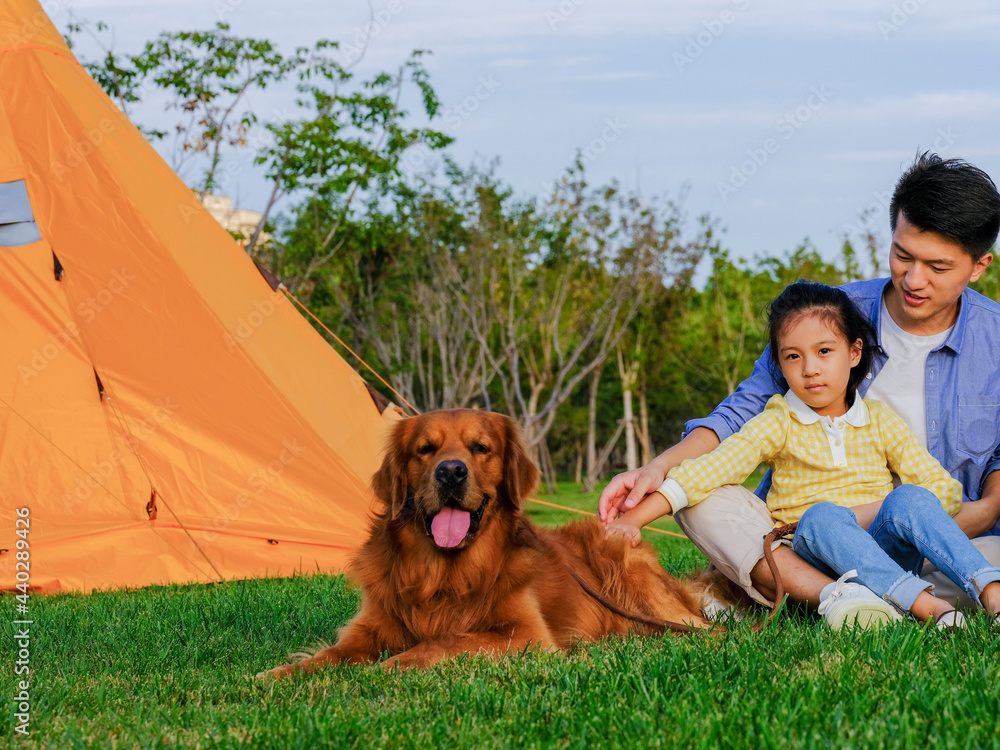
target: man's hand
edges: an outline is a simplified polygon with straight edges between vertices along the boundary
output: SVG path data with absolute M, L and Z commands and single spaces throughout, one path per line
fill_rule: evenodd
M 658 488 L 665 480 L 665 473 L 656 466 L 654 461 L 647 465 L 615 476 L 601 494 L 599 502 L 598 515 L 602 522 L 609 524 L 617 518 L 619 513 L 632 509 L 649 493 Z
M 697 427 L 679 443 L 668 449 L 644 466 L 615 476 L 601 494 L 599 502 L 598 515 L 601 521 L 607 524 L 616 519 L 618 514 L 632 509 L 642 501 L 644 497 L 658 488 L 665 480 L 667 472 L 688 458 L 695 458 L 709 452 L 719 445 L 720 441 L 715 432 L 705 427 Z
M 981 499 L 977 501 L 964 502 L 956 515 L 954 519 L 964 533 L 972 539 L 990 531 L 1000 518 L 1000 471 L 993 471 L 983 484 L 983 493 Z

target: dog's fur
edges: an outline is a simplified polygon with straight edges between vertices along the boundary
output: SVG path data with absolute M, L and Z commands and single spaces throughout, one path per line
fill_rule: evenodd
M 352 577 L 362 589 L 362 609 L 340 632 L 337 644 L 297 663 L 278 667 L 261 675 L 279 676 L 333 664 L 374 662 L 387 653 L 383 667 L 425 667 L 466 652 L 496 656 L 526 648 L 567 649 L 579 642 L 632 632 L 651 635 L 659 629 L 616 615 L 585 592 L 569 573 L 569 567 L 621 607 L 657 618 L 704 628 L 712 626 L 701 614 L 710 583 L 681 583 L 661 569 L 654 551 L 644 543 L 633 549 L 623 537 L 606 538 L 604 527 L 594 518 L 558 528 L 534 527 L 521 510 L 522 502 L 537 485 L 538 471 L 527 456 L 518 425 L 503 415 L 471 410 L 437 411 L 400 421 L 393 429 L 384 461 L 371 482 L 383 509 L 372 519 L 371 532 L 352 565 Z M 441 548 L 431 533 L 432 520 L 447 507 L 444 519 L 471 513 L 469 531 L 455 546 Z

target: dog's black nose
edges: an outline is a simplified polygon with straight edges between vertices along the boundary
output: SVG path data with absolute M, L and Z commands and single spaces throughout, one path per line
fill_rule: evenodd
M 466 466 L 462 461 L 456 460 L 448 460 L 440 463 L 435 470 L 435 480 L 442 485 L 451 486 L 456 486 L 465 482 L 468 476 L 468 470 Z

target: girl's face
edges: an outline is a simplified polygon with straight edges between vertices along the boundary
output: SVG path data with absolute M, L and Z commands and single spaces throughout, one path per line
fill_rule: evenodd
M 852 344 L 822 315 L 807 312 L 787 323 L 778 338 L 778 360 L 780 368 L 793 393 L 820 415 L 833 417 L 843 415 L 847 410 L 846 396 L 851 368 L 859 362 L 863 350 L 860 338 Z

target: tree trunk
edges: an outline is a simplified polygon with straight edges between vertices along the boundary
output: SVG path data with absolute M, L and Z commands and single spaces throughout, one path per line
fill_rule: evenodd
M 625 424 L 624 420 L 620 420 L 614 434 L 602 450 L 595 465 L 595 471 L 587 476 L 581 491 L 585 493 L 592 491 L 596 485 L 604 466 L 621 435 Z
M 557 490 L 556 476 L 550 453 L 547 445 L 547 441 L 543 439 L 539 444 L 540 467 L 544 483 L 549 494 L 555 494 Z
M 623 390 L 623 407 L 625 427 L 626 443 L 626 466 L 627 470 L 633 470 L 638 468 L 638 459 L 636 437 L 636 421 L 633 414 L 632 399 L 633 395 L 631 389 Z
M 587 461 L 586 466 L 588 477 L 596 472 L 597 453 L 596 440 L 597 402 L 598 388 L 603 368 L 596 368 L 591 375 L 589 386 L 588 415 L 588 428 L 586 452 Z
M 626 367 L 620 346 L 617 350 L 618 367 L 622 384 L 623 408 L 623 417 L 626 440 L 626 468 L 631 471 L 638 468 L 638 460 L 636 440 L 636 422 L 633 410 L 633 390 L 636 380 L 638 361 L 633 361 Z
M 648 402 L 646 388 L 645 378 L 643 378 L 640 386 L 639 395 L 640 428 L 639 435 L 642 451 L 642 464 L 646 465 L 650 463 L 654 454 L 650 436 L 649 427 Z

